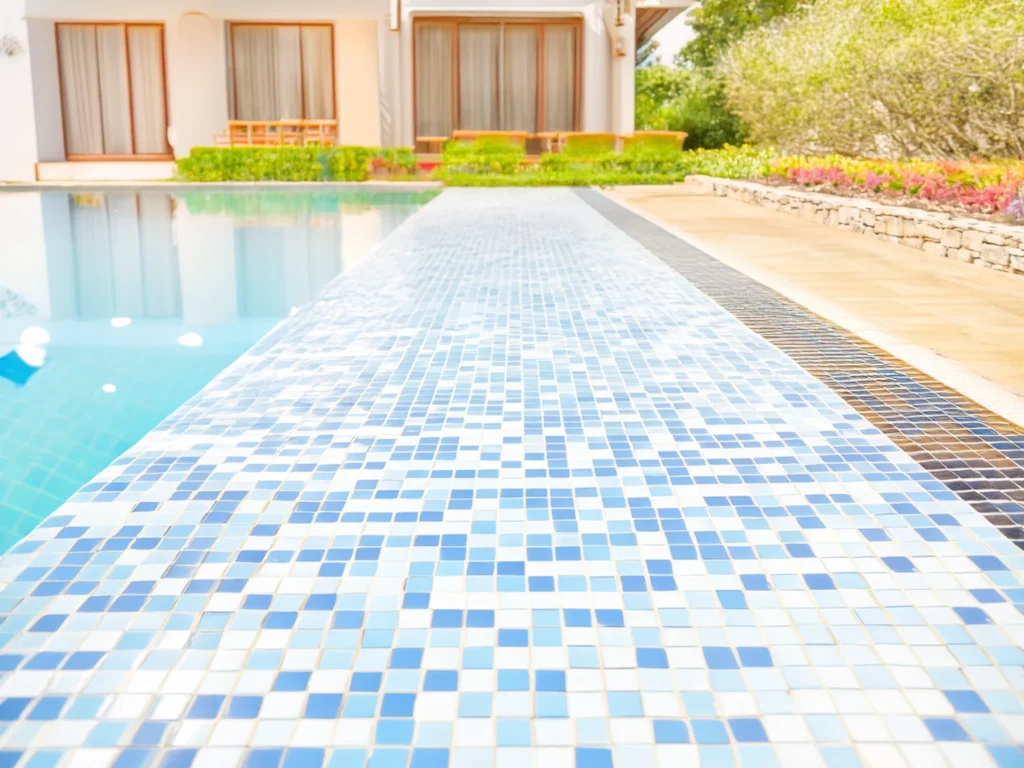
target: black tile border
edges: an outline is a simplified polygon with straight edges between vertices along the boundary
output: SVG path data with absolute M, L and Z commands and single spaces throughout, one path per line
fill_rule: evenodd
M 1024 430 L 895 357 L 700 250 L 689 243 L 593 189 L 577 189 L 576 194 L 595 211 L 672 268 L 752 330 L 775 345 L 854 408 L 947 487 L 985 517 L 1005 535 L 1024 550 Z

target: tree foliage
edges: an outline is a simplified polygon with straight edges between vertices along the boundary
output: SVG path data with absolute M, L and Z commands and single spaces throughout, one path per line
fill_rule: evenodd
M 965 158 L 975 156 L 1024 157 L 1024 0 L 820 0 L 806 11 L 747 34 L 727 51 L 722 64 L 730 106 L 749 124 L 753 140 L 801 151 L 831 150 L 851 154 L 901 157 Z
M 675 56 L 675 67 L 653 64 L 649 55 L 638 56 L 636 118 L 636 128 L 684 131 L 688 134 L 685 148 L 714 148 L 741 143 L 746 136 L 743 122 L 728 106 L 722 79 L 716 68 L 722 52 L 745 33 L 808 4 L 814 0 L 705 0 L 690 18 L 696 37 Z
M 749 32 L 809 4 L 813 0 L 705 0 L 692 12 L 690 24 L 696 36 L 678 53 L 679 63 L 699 67 L 710 67 L 717 64 L 722 53 L 733 43 Z
M 667 130 L 687 132 L 686 149 L 715 148 L 743 142 L 745 132 L 740 120 L 728 108 L 722 82 L 713 72 L 658 64 L 636 71 L 636 127 L 641 130 Z

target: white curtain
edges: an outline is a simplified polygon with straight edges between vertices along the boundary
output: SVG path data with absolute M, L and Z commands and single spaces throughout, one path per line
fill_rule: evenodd
M 127 28 L 131 81 L 131 96 L 135 138 L 135 153 L 140 154 L 162 154 L 168 152 L 164 92 L 163 53 L 162 28 L 156 26 L 131 26 Z
M 300 30 L 299 26 L 234 25 L 232 29 L 234 65 L 234 86 L 237 118 L 243 120 L 277 120 L 302 118 L 302 104 Z
M 334 119 L 334 82 L 331 28 L 326 26 L 303 26 L 301 30 L 301 48 L 305 114 L 306 119 Z
M 537 131 L 537 31 L 535 27 L 508 25 L 504 30 L 502 129 L 526 131 L 533 133 Z
M 143 192 L 138 195 L 138 227 L 142 265 L 144 316 L 148 318 L 181 317 L 181 285 L 178 254 L 173 235 L 173 203 L 169 196 L 161 192 Z
M 63 118 L 66 152 L 70 155 L 104 154 L 102 115 L 96 49 L 96 30 L 94 25 L 58 25 L 57 30 L 63 110 Z
M 500 27 L 496 25 L 490 26 L 465 25 L 459 27 L 460 91 L 460 115 L 459 128 L 466 130 L 500 130 L 499 107 L 499 61 Z
M 105 154 L 129 154 L 133 152 L 127 58 L 124 26 L 97 25 L 96 30 L 97 52 Z
M 302 68 L 302 56 L 300 40 L 300 28 L 296 26 L 280 26 L 275 29 L 276 41 L 277 98 L 279 114 L 271 119 L 303 119 Z
M 544 131 L 571 131 L 575 129 L 576 39 L 576 27 L 564 25 L 549 25 L 544 28 L 544 84 L 545 88 Z
M 417 25 L 415 29 L 416 115 L 416 137 L 448 137 L 452 130 L 452 36 L 450 27 Z

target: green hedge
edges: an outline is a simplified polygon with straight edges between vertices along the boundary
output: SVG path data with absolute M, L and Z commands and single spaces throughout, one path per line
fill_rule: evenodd
M 559 186 L 665 184 L 683 181 L 687 175 L 698 174 L 731 178 L 755 178 L 765 176 L 776 155 L 774 151 L 746 146 L 709 150 L 679 151 L 675 146 L 662 141 L 638 142 L 622 152 L 605 151 L 599 142 L 591 154 L 580 152 L 541 155 L 539 163 L 525 164 L 522 148 L 494 139 L 468 144 L 450 145 L 445 151 L 442 165 L 435 173 L 435 178 L 450 186 Z
M 188 157 L 177 161 L 178 175 L 183 181 L 200 182 L 248 182 L 271 181 L 306 182 L 331 181 L 364 181 L 370 178 L 371 171 L 393 175 L 409 175 L 415 173 L 416 165 L 414 153 L 409 149 L 393 149 L 347 146 L 343 147 L 272 147 L 194 148 Z
M 682 181 L 690 173 L 732 178 L 756 178 L 766 176 L 775 152 L 744 146 L 710 150 L 683 151 L 659 141 L 635 143 L 622 152 L 604 151 L 599 144 L 589 155 L 578 149 L 572 153 L 542 155 L 538 163 L 526 163 L 523 148 L 499 139 L 486 139 L 468 143 L 452 142 L 444 149 L 442 165 L 434 172 L 434 178 L 452 186 L 564 186 L 646 184 L 664 184 Z M 359 147 L 315 148 L 195 148 L 189 157 L 179 161 L 179 175 L 183 180 L 205 182 L 232 181 L 365 181 L 374 172 L 394 176 L 413 172 L 416 158 L 410 150 L 375 149 Z

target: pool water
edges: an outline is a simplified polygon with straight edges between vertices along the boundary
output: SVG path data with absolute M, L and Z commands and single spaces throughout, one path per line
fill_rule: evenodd
M 354 191 L 234 192 L 119 190 L 99 192 L 0 193 L 0 421 L 0 552 L 6 551 L 100 471 L 212 379 L 292 311 L 313 299 L 332 278 L 359 265 L 375 247 L 431 195 Z

